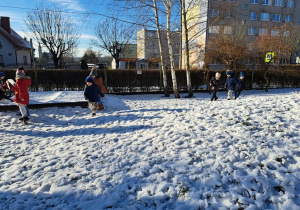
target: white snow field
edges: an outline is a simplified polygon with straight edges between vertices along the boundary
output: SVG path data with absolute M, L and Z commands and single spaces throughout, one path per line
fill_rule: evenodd
M 194 98 L 165 98 L 160 95 L 131 95 L 127 96 L 107 95 L 104 101 L 106 108 L 93 118 L 89 109 L 78 107 L 31 109 L 30 124 L 22 126 L 15 111 L 0 112 L 0 209 L 71 209 L 179 209 L 185 210 L 212 209 L 245 209 L 249 210 L 260 209 L 272 209 L 293 210 L 300 209 L 300 89 L 271 90 L 267 93 L 263 91 L 244 91 L 239 99 L 234 101 L 226 101 L 226 92 L 217 93 L 220 100 L 211 102 L 209 93 L 196 93 Z M 82 92 L 40 92 L 30 93 L 32 102 L 84 101 Z

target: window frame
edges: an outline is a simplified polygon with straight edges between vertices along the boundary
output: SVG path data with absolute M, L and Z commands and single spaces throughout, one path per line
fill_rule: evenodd
M 250 12 L 249 20 L 257 20 L 257 12 Z M 255 13 L 255 18 L 251 18 L 254 17 L 253 13 L 254 15 Z
M 260 20 L 263 21 L 270 21 L 270 13 L 261 13 L 261 15 Z M 265 18 L 265 15 L 267 15 L 267 18 Z
M 257 0 L 251 0 L 251 4 L 258 4 L 260 2 Z
M 292 22 L 293 16 L 294 15 L 285 15 L 285 22 Z M 291 18 L 286 18 L 289 17 Z M 290 21 L 287 21 L 288 20 Z
M 274 0 L 274 6 L 280 7 L 284 7 L 284 0 Z M 279 3 L 279 4 L 278 5 L 278 3 Z
M 248 30 L 248 35 L 250 36 L 254 36 L 256 31 L 256 28 L 252 27 L 249 27 Z
M 272 20 L 275 22 L 282 22 L 282 14 L 273 14 L 273 16 Z M 276 18 L 279 17 L 278 19 Z
M 287 7 L 290 8 L 294 8 L 295 7 L 295 3 L 294 0 L 287 0 Z
M 262 5 L 265 5 L 272 6 L 272 0 L 262 0 Z
M 269 35 L 268 34 L 268 29 L 264 28 L 259 28 L 259 36 Z

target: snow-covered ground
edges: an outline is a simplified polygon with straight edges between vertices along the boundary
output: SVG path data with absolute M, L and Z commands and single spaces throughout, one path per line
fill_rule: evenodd
M 97 113 L 96 117 L 91 117 L 90 109 L 78 107 L 31 109 L 30 124 L 23 126 L 19 123 L 15 111 L 0 112 L 0 209 L 159 209 L 285 209 L 292 210 L 300 209 L 300 89 L 285 89 L 279 90 L 242 92 L 242 97 L 235 101 L 226 100 L 226 92 L 218 93 L 220 100 L 211 103 L 209 93 L 196 93 L 193 99 L 184 99 L 165 98 L 160 95 L 140 95 L 122 96 L 108 95 L 104 100 L 106 110 Z M 83 101 L 82 92 L 41 92 L 31 94 L 31 103 L 48 102 Z

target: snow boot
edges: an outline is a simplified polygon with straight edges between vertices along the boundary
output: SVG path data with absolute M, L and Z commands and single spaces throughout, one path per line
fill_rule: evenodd
M 100 104 L 97 105 L 97 110 L 103 110 L 104 108 L 104 106 Z
M 26 124 L 28 123 L 29 119 L 27 116 L 25 117 L 23 117 L 23 123 Z

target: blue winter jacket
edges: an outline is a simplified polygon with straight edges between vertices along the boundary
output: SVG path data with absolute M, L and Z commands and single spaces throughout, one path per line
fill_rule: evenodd
M 85 87 L 84 94 L 86 101 L 87 99 L 91 102 L 98 102 L 99 100 L 99 94 L 102 97 L 106 96 L 101 92 L 101 91 L 98 85 L 97 85 L 93 82 L 91 86 L 86 85 Z
M 241 85 L 237 78 L 236 78 L 234 74 L 231 74 L 229 78 L 228 76 L 225 84 L 225 88 L 227 88 L 229 90 L 236 90 L 236 85 L 238 85 L 241 90 Z

